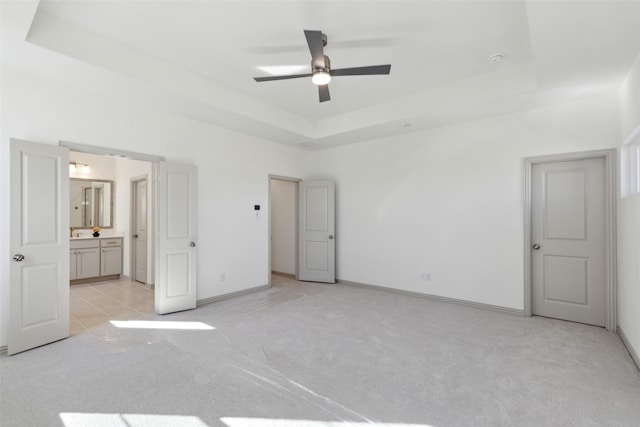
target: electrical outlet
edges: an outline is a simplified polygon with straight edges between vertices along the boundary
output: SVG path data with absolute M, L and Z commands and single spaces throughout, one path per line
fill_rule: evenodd
M 226 273 L 222 272 L 224 273 L 221 273 L 220 280 L 221 281 L 225 281 L 226 277 Z
M 430 281 L 431 281 L 431 273 L 427 272 L 422 272 L 419 277 L 420 277 L 421 280 Z

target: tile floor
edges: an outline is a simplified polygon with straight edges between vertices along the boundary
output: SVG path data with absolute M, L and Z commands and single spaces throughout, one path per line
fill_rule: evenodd
M 141 283 L 127 280 L 120 280 L 91 283 L 87 284 L 71 285 L 70 292 L 70 334 L 73 335 L 105 326 L 111 320 L 127 320 L 148 318 L 154 316 L 154 290 Z

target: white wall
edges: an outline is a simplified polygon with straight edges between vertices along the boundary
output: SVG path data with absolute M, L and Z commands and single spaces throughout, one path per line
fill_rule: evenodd
M 336 180 L 337 206 L 336 242 L 337 246 L 337 276 L 342 279 L 523 310 L 523 172 L 523 161 L 526 157 L 615 147 L 619 138 L 617 96 L 613 95 L 444 127 L 319 152 L 314 158 L 312 174 L 333 176 Z M 419 272 L 431 273 L 432 281 L 419 280 Z
M 268 203 L 269 175 L 301 176 L 308 153 L 271 142 L 180 117 L 144 106 L 68 86 L 3 64 L 1 87 L 2 95 L 0 205 L 9 206 L 8 168 L 9 137 L 56 145 L 61 140 L 163 156 L 170 160 L 194 164 L 198 167 L 198 228 L 199 232 L 197 299 L 203 299 L 268 284 L 268 227 L 266 214 L 256 216 L 252 206 L 259 204 L 266 207 Z M 9 217 L 3 212 L 0 221 L 0 346 L 5 345 L 8 319 L 9 264 Z M 224 271 L 225 281 L 220 279 Z
M 621 104 L 620 112 L 622 123 L 622 130 L 623 140 L 627 138 L 636 128 L 640 123 L 640 52 L 630 71 L 620 92 Z
M 296 248 L 296 204 L 297 182 L 279 180 L 273 179 L 271 185 L 271 271 L 290 274 L 295 274 Z
M 618 323 L 636 354 L 640 356 L 640 195 L 636 195 L 622 198 L 619 202 L 618 209 Z M 640 54 L 639 54 L 622 89 L 621 94 L 622 141 L 627 140 L 635 129 L 640 126 Z
M 80 166 L 74 171 L 69 173 L 70 178 L 74 178 L 106 180 L 115 180 L 115 169 L 116 159 L 111 157 L 103 156 L 97 156 L 92 154 L 70 151 L 69 156 L 70 162 L 75 162 L 89 165 L 89 173 L 82 173 L 82 167 Z

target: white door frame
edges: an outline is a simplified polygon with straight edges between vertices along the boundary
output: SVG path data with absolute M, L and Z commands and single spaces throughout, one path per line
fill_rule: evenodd
M 267 284 L 271 286 L 272 255 L 271 251 L 272 235 L 271 223 L 272 213 L 271 190 L 271 181 L 276 180 L 292 182 L 296 184 L 295 207 L 295 277 L 298 281 L 299 270 L 298 243 L 299 237 L 298 232 L 299 221 L 298 190 L 298 184 L 303 180 L 299 178 L 289 177 L 269 174 L 268 177 L 268 242 L 268 270 L 267 275 L 268 279 Z
M 592 159 L 604 159 L 605 219 L 605 323 L 607 331 L 615 332 L 617 327 L 616 248 L 616 203 L 617 199 L 616 149 L 571 153 L 526 158 L 524 165 L 525 200 L 524 215 L 524 315 L 528 317 L 532 316 L 532 232 L 532 167 L 537 164 Z
M 147 207 L 146 206 L 147 218 L 147 239 L 149 238 L 149 229 L 154 225 L 148 224 L 149 214 L 149 197 L 148 197 L 150 185 L 149 178 L 147 174 L 142 175 L 130 178 L 130 219 L 129 226 L 131 235 L 130 244 L 130 259 L 129 263 L 130 269 L 130 277 L 132 281 L 135 281 L 135 271 L 134 266 L 139 260 L 136 259 L 136 242 L 133 237 L 135 233 L 135 218 L 134 213 L 138 214 L 134 204 L 137 200 L 134 200 L 134 194 L 137 198 L 137 189 L 134 193 L 134 187 L 139 181 L 146 181 L 147 189 L 146 201 Z M 145 284 L 149 288 L 151 282 L 149 279 L 149 240 L 147 240 L 147 258 L 144 261 L 146 265 L 147 275 L 145 280 Z

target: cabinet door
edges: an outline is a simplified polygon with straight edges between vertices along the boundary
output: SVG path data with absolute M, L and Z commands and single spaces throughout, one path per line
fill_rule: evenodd
M 74 280 L 77 279 L 77 260 L 78 258 L 76 249 L 72 251 L 70 251 L 70 257 L 69 255 L 70 263 L 70 280 Z
M 103 276 L 121 274 L 122 266 L 122 247 L 109 247 L 102 249 L 101 270 L 101 275 Z
M 100 253 L 98 248 L 91 248 L 89 249 L 84 249 L 78 250 L 77 261 L 77 279 L 96 277 L 100 276 Z

